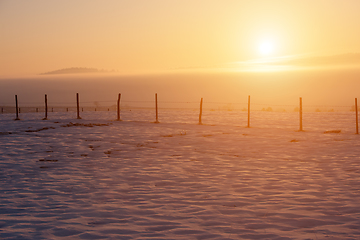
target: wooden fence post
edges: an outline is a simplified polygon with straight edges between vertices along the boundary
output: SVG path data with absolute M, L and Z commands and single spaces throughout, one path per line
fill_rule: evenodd
M 203 98 L 201 98 L 200 105 L 199 121 L 199 125 L 202 125 L 202 110 Z
M 357 98 L 355 98 L 355 106 L 356 120 L 356 134 L 359 134 L 358 127 L 358 111 L 357 102 Z
M 155 123 L 159 123 L 158 118 L 158 104 L 157 97 L 157 93 L 155 93 L 155 101 L 156 115 L 156 119 Z
M 121 93 L 118 94 L 117 107 L 117 121 L 121 121 L 120 116 L 120 107 Z
M 250 128 L 250 94 L 248 97 L 248 122 L 247 127 Z
M 41 120 L 47 120 L 48 110 L 47 93 L 46 95 L 45 93 L 45 117 Z
M 300 103 L 299 114 L 300 126 L 299 131 L 303 131 L 302 116 L 302 97 L 300 97 Z
M 81 119 L 79 112 L 79 93 L 76 94 L 77 102 L 77 119 Z
M 15 95 L 16 109 L 16 116 L 15 120 L 20 120 L 19 117 L 19 113 L 18 100 L 17 95 Z

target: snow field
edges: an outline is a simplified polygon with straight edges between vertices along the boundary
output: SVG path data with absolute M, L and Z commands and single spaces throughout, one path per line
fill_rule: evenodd
M 246 128 L 247 112 L 220 112 L 204 111 L 203 125 L 198 125 L 198 111 L 159 111 L 160 124 L 154 124 L 155 116 L 154 111 L 140 110 L 122 112 L 122 122 L 111 121 L 117 117 L 115 112 L 81 112 L 82 120 L 75 120 L 76 113 L 49 113 L 50 120 L 42 121 L 40 113 L 20 114 L 21 121 L 13 121 L 14 116 L 7 114 L 0 115 L 0 216 L 0 238 L 5 239 L 358 239 L 360 235 L 360 145 L 359 136 L 355 134 L 354 113 L 304 113 L 304 132 L 298 132 L 298 113 L 252 112 L 251 128 Z M 340 133 L 323 133 L 327 130 L 341 130 Z

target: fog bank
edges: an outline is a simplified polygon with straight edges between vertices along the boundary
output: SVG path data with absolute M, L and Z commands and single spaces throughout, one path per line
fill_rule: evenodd
M 22 106 L 42 106 L 44 94 L 48 94 L 49 104 L 58 105 L 75 105 L 75 93 L 80 93 L 81 102 L 86 105 L 111 105 L 116 103 L 118 93 L 122 93 L 122 101 L 130 106 L 135 104 L 146 107 L 154 101 L 154 94 L 158 93 L 159 103 L 163 102 L 163 107 L 176 107 L 178 102 L 184 103 L 191 102 L 199 102 L 200 98 L 204 98 L 204 107 L 219 108 L 226 106 L 236 109 L 246 107 L 247 97 L 251 94 L 251 101 L 255 108 L 271 107 L 275 110 L 283 109 L 288 110 L 298 105 L 299 97 L 303 98 L 304 106 L 315 108 L 321 107 L 325 110 L 339 106 L 353 106 L 355 97 L 359 97 L 360 77 L 360 70 L 331 70 L 327 71 L 307 71 L 248 73 L 180 73 L 137 75 L 83 75 L 39 76 L 29 78 L 5 79 L 0 79 L 0 106 L 14 106 L 14 97 L 16 93 Z M 346 111 L 350 109 L 343 107 Z

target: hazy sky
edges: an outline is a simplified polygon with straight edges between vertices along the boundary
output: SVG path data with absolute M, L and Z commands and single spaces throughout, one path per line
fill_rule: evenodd
M 250 0 L 219 1 L 203 0 L 109 0 L 105 1 L 85 0 L 63 0 L 59 1 L 37 0 L 0 0 L 0 77 L 30 75 L 70 67 L 93 67 L 101 69 L 116 70 L 122 73 L 134 73 L 170 70 L 180 68 L 208 68 L 265 57 L 277 58 L 285 56 L 298 57 L 311 56 L 312 60 L 315 56 L 341 55 L 340 60 L 349 53 L 353 53 L 350 59 L 358 59 L 356 53 L 360 53 L 360 0 L 279 1 L 267 0 L 262 1 Z

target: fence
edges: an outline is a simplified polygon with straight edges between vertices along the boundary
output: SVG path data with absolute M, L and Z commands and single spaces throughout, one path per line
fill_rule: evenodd
M 200 99 L 200 104 L 197 102 L 170 102 L 162 101 L 158 102 L 158 96 L 156 92 L 155 97 L 155 101 L 122 101 L 125 105 L 121 106 L 121 95 L 119 92 L 116 104 L 115 101 L 103 101 L 99 102 L 94 106 L 88 105 L 95 102 L 80 102 L 79 95 L 77 92 L 76 97 L 76 105 L 73 103 L 54 103 L 50 106 L 48 106 L 48 99 L 46 93 L 45 96 L 44 105 L 42 106 L 38 103 L 27 103 L 35 105 L 31 106 L 19 107 L 18 96 L 15 94 L 15 106 L 0 106 L 2 114 L 16 113 L 14 120 L 20 120 L 20 113 L 43 112 L 44 116 L 43 120 L 47 120 L 49 112 L 77 112 L 77 119 L 81 119 L 81 113 L 85 111 L 117 111 L 116 120 L 121 122 L 121 110 L 142 109 L 153 109 L 155 103 L 155 119 L 154 123 L 160 123 L 158 113 L 159 109 L 158 104 L 159 102 L 163 107 L 160 109 L 183 110 L 194 110 L 199 109 L 199 124 L 202 124 L 202 116 L 204 110 L 211 111 L 242 111 L 247 112 L 247 127 L 251 128 L 251 112 L 256 112 L 260 111 L 271 112 L 274 110 L 270 107 L 261 107 L 267 104 L 251 103 L 250 100 L 250 96 L 248 96 L 248 101 L 243 103 L 206 102 L 207 108 L 203 108 L 203 98 Z M 355 124 L 356 134 L 358 134 L 358 113 L 357 98 L 355 98 L 355 104 L 352 106 L 322 106 L 316 105 L 306 106 L 309 107 L 316 108 L 315 112 L 320 112 L 320 108 L 331 108 L 328 112 L 333 112 L 335 108 L 340 108 L 355 112 Z M 293 111 L 299 113 L 298 122 L 299 126 L 298 130 L 303 132 L 303 107 L 302 98 L 300 97 L 298 106 L 294 105 L 271 105 L 277 107 L 282 111 L 286 111 L 285 108 L 293 108 Z M 107 104 L 115 103 L 114 104 L 105 106 L 99 106 L 98 103 Z M 218 108 L 214 107 L 218 104 Z M 252 109 L 255 105 L 256 109 Z M 179 107 L 174 107 L 175 104 Z

